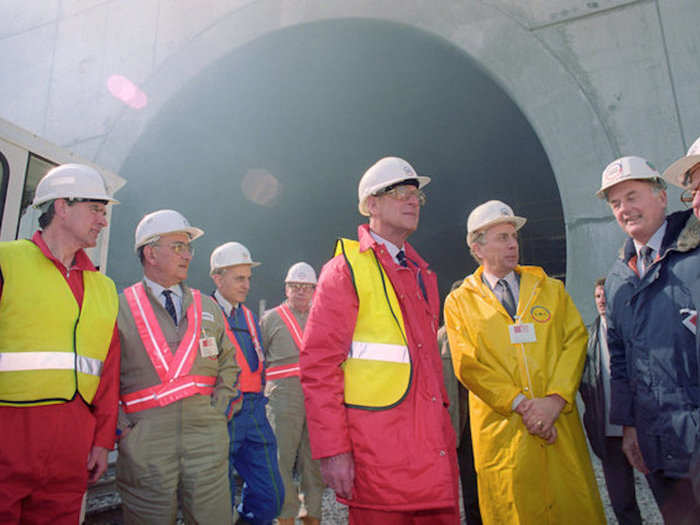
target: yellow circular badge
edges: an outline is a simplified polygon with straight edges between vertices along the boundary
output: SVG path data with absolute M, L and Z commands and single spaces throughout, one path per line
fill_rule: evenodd
M 543 306 L 536 305 L 531 308 L 530 312 L 532 317 L 535 321 L 539 323 L 543 323 L 548 322 L 551 318 L 551 314 L 549 310 Z

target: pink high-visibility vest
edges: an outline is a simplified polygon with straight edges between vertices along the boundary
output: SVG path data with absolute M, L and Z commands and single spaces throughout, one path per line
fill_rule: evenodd
M 159 406 L 165 406 L 180 399 L 197 394 L 212 396 L 216 382 L 216 377 L 208 376 L 190 375 L 190 371 L 197 355 L 202 322 L 202 309 L 201 294 L 198 290 L 192 289 L 193 301 L 186 313 L 188 328 L 175 354 L 173 355 L 160 327 L 145 290 L 143 283 L 139 282 L 126 289 L 124 293 L 140 337 L 148 355 L 161 381 L 160 384 L 120 396 L 125 412 L 131 413 Z

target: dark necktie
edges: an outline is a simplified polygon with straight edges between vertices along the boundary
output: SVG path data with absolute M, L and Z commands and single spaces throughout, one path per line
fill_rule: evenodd
M 414 265 L 417 269 L 417 280 L 423 296 L 427 302 L 427 293 L 420 268 L 419 269 L 418 264 L 406 256 L 404 250 L 399 250 L 396 257 L 399 262 L 400 266 L 404 267 L 408 267 L 408 262 Z
M 516 313 L 516 309 L 514 297 L 508 283 L 505 279 L 501 279 L 496 283 L 501 289 L 501 302 L 507 312 L 511 318 L 514 318 Z
M 177 315 L 175 309 L 174 303 L 171 296 L 173 292 L 170 290 L 165 290 L 161 293 L 165 296 L 165 308 L 166 310 L 173 320 L 175 325 L 177 326 Z
M 653 261 L 652 257 L 653 249 L 646 245 L 641 248 L 639 252 L 641 257 L 642 269 L 642 273 L 645 274 L 651 265 Z
M 401 267 L 408 267 L 407 259 L 404 251 L 403 250 L 399 250 L 396 257 Z

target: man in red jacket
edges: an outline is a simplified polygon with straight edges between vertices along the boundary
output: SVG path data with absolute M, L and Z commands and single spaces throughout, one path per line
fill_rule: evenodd
M 108 453 L 114 445 L 118 405 L 120 346 L 116 325 L 118 301 L 114 282 L 96 270 L 85 250 L 96 245 L 98 235 L 107 224 L 107 205 L 116 203 L 100 173 L 90 166 L 79 164 L 64 164 L 50 170 L 38 183 L 32 205 L 40 210 L 39 229 L 30 239 L 0 243 L 0 449 L 0 523 L 45 523 L 65 525 L 78 523 L 83 496 L 88 484 L 96 482 L 107 468 Z
M 456 440 L 447 409 L 448 401 L 443 381 L 441 360 L 437 345 L 439 302 L 436 276 L 405 239 L 416 230 L 425 196 L 421 190 L 431 179 L 418 176 L 408 162 L 391 156 L 378 161 L 363 176 L 359 185 L 359 212 L 369 217 L 369 224 L 358 227 L 359 241 L 340 239 L 335 257 L 324 266 L 304 334 L 300 365 L 313 458 L 319 459 L 324 481 L 335 490 L 338 500 L 349 506 L 349 524 L 454 524 L 459 522 Z

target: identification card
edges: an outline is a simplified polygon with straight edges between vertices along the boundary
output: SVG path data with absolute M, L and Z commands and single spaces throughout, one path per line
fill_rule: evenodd
M 534 326 L 532 323 L 524 323 L 520 324 L 515 324 L 508 327 L 510 335 L 510 340 L 512 344 L 536 342 L 536 336 Z
M 204 337 L 199 340 L 200 352 L 203 357 L 214 357 L 218 355 L 218 349 L 215 337 Z

